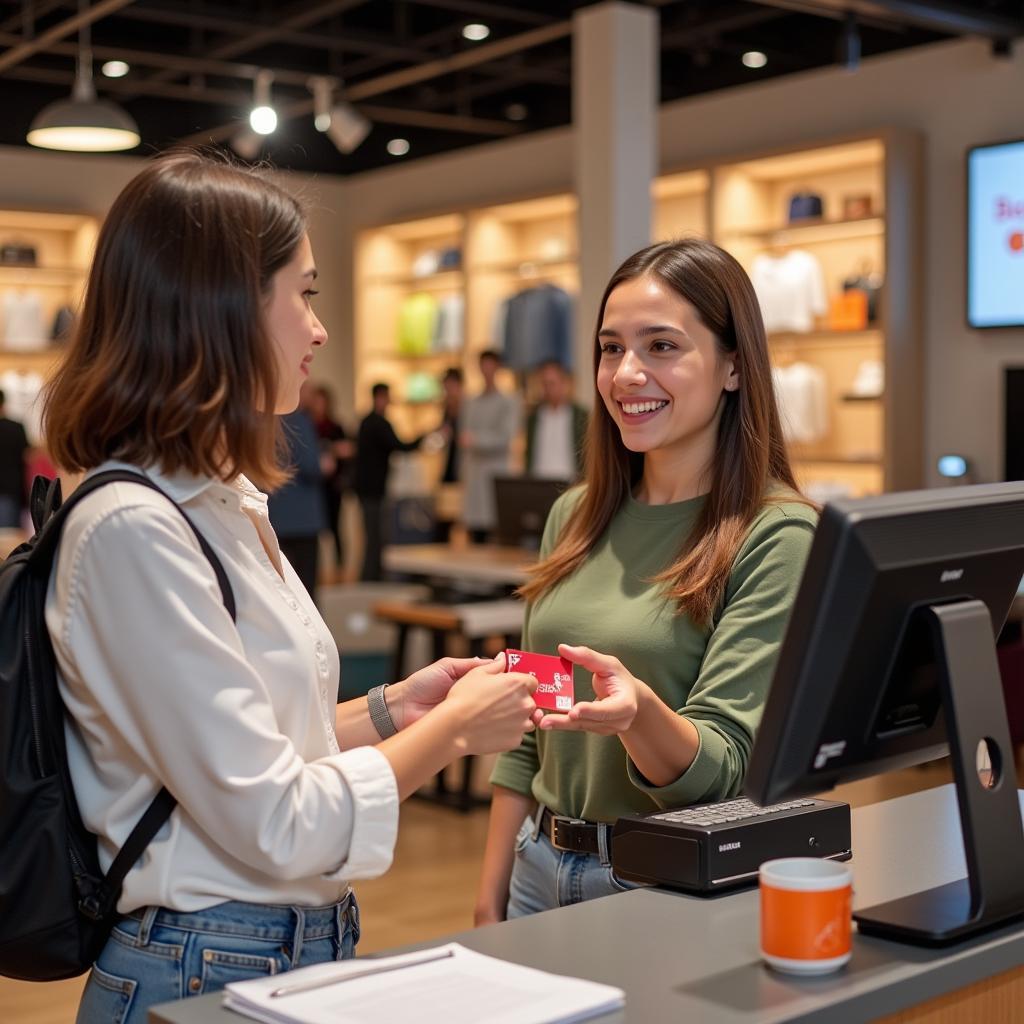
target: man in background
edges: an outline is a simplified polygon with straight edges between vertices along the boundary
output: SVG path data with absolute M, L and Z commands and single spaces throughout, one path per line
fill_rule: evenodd
M 0 528 L 17 528 L 21 526 L 23 512 L 26 506 L 26 462 L 29 446 L 25 430 L 21 423 L 5 416 L 5 394 L 0 389 Z
M 364 556 L 360 580 L 375 581 L 382 579 L 381 555 L 385 537 L 384 519 L 390 456 L 395 451 L 407 452 L 418 449 L 424 437 L 407 442 L 398 438 L 393 427 L 385 415 L 390 399 L 390 389 L 386 383 L 375 383 L 372 388 L 373 410 L 362 420 L 357 434 L 354 479 L 354 489 L 361 507 L 364 531 Z
M 583 445 L 588 419 L 587 410 L 572 401 L 570 375 L 563 365 L 552 359 L 541 364 L 536 371 L 542 397 L 538 405 L 529 413 L 526 426 L 526 472 L 530 475 L 546 479 L 575 480 L 583 473 Z
M 463 376 L 460 369 L 451 366 L 442 376 L 442 419 L 439 429 L 448 435 L 450 439 L 446 450 L 444 467 L 440 479 L 440 483 L 456 483 L 460 479 L 459 470 L 459 448 L 457 443 L 463 400 Z
M 520 425 L 520 407 L 518 398 L 500 391 L 496 383 L 496 376 L 501 364 L 501 357 L 494 351 L 486 350 L 479 355 L 479 367 L 485 383 L 482 392 L 466 403 L 459 434 L 461 467 L 465 488 L 463 517 L 471 539 L 476 543 L 488 542 L 496 524 L 496 510 L 493 478 L 509 472 L 510 447 Z
M 461 480 L 459 461 L 460 451 L 458 441 L 464 394 L 462 371 L 455 367 L 450 367 L 444 373 L 441 380 L 442 390 L 442 418 L 438 429 L 440 435 L 448 438 L 444 454 L 444 463 L 439 481 L 442 488 L 455 485 Z M 439 543 L 449 543 L 451 534 L 452 522 L 448 519 L 439 516 L 435 522 L 434 542 Z

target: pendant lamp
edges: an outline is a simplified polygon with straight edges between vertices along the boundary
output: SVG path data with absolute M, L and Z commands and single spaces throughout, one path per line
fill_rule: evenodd
M 128 113 L 113 103 L 97 98 L 92 78 L 92 57 L 89 42 L 89 26 L 85 25 L 80 32 L 76 79 L 71 99 L 54 102 L 44 108 L 33 121 L 27 135 L 27 142 L 34 146 L 54 150 L 92 152 L 110 152 L 135 148 L 141 141 L 137 125 Z

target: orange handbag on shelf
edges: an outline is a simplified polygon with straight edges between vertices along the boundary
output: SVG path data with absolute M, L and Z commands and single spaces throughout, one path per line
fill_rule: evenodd
M 832 296 L 828 316 L 828 329 L 839 331 L 851 331 L 864 330 L 868 324 L 868 296 L 865 291 L 858 289 L 851 289 Z

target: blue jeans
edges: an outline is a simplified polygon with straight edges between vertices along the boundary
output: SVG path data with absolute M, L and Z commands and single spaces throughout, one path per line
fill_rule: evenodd
M 589 854 L 557 850 L 551 845 L 550 838 L 539 830 L 540 810 L 537 815 L 526 818 L 516 838 L 514 860 L 506 917 L 511 919 L 641 887 L 640 883 L 631 882 L 617 876 L 611 868 L 608 843 L 611 826 L 605 826 L 601 854 Z
M 78 1011 L 77 1024 L 145 1024 L 149 1009 L 155 1004 L 217 991 L 230 982 L 280 973 L 299 966 L 352 958 L 359 935 L 359 913 L 353 893 L 327 907 L 267 906 L 231 901 L 198 912 L 184 913 L 149 906 L 120 919 L 91 972 Z

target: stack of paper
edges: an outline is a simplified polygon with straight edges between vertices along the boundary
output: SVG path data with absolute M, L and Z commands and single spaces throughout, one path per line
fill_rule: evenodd
M 267 1024 L 404 1024 L 413 1019 L 419 1024 L 477 1024 L 484 1019 L 492 1024 L 549 1024 L 578 1021 L 615 1010 L 624 1004 L 624 991 L 604 984 L 556 975 L 489 957 L 453 943 L 431 949 L 397 956 L 314 965 L 281 975 L 230 984 L 225 989 L 224 1006 Z

